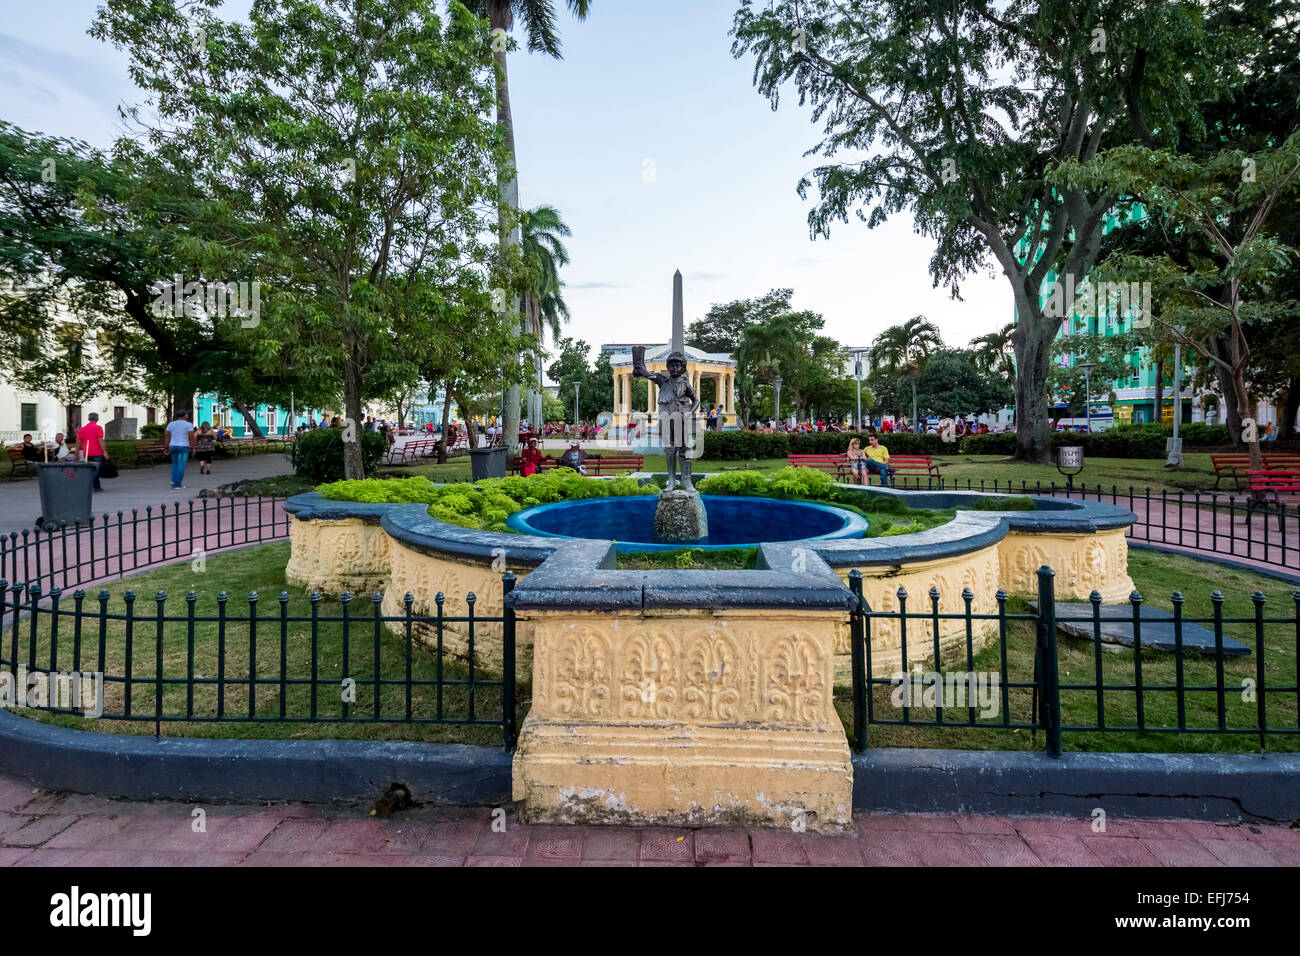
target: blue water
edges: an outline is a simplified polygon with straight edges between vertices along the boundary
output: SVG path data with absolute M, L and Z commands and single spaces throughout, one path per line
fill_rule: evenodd
M 668 550 L 682 547 L 723 548 L 752 547 L 762 542 L 861 537 L 868 527 L 865 517 L 833 506 L 766 498 L 702 495 L 708 519 L 709 536 L 700 542 L 664 544 L 653 542 L 653 517 L 658 498 L 654 495 L 586 499 L 543 505 L 510 515 L 507 523 L 520 533 L 559 537 L 613 539 L 621 552 L 644 550 Z

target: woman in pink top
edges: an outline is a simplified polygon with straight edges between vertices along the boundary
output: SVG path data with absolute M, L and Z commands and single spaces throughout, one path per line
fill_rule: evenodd
M 106 456 L 106 452 L 103 444 L 104 432 L 102 427 L 98 424 L 98 413 L 91 412 L 88 416 L 88 422 L 77 431 L 77 439 L 83 460 L 96 462 L 97 466 Z M 94 491 L 103 491 L 99 476 L 99 468 L 97 467 L 94 482 Z

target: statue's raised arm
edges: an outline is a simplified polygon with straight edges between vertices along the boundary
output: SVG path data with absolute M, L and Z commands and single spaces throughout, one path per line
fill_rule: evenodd
M 633 369 L 633 376 L 652 380 L 658 385 L 663 385 L 670 377 L 664 373 L 649 371 L 645 366 L 645 346 L 639 345 L 632 347 Z

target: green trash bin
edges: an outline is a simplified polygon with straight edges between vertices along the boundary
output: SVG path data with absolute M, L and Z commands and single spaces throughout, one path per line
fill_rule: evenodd
M 42 526 L 46 528 L 56 528 L 65 523 L 70 526 L 79 522 L 85 526 L 91 521 L 94 480 L 99 465 L 95 462 L 37 462 L 39 490 L 42 512 Z

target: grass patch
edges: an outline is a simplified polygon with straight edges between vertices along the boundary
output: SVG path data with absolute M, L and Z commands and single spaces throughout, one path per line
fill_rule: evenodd
M 1224 622 L 1254 621 L 1253 592 L 1265 594 L 1265 618 L 1284 619 L 1264 626 L 1264 667 L 1266 687 L 1296 686 L 1296 639 L 1294 587 L 1276 580 L 1191 559 L 1133 549 L 1129 554 L 1129 571 L 1146 604 L 1172 611 L 1172 592 L 1181 591 L 1185 621 L 1213 618 L 1212 592 L 1217 588 L 1224 594 Z M 1258 735 L 1236 734 L 1064 730 L 1063 749 L 1082 752 L 1256 753 L 1259 749 Z M 867 729 L 869 746 L 1015 750 L 1043 749 L 1043 735 L 1021 730 L 872 724 Z M 1097 659 L 1092 641 L 1057 636 L 1063 726 L 1097 724 L 1098 711 L 1094 689 L 1068 690 L 1068 686 L 1095 684 Z M 1257 704 L 1243 696 L 1244 682 L 1256 680 L 1254 623 L 1225 623 L 1224 631 L 1252 648 L 1251 656 L 1224 659 L 1224 680 L 1228 728 L 1254 725 Z M 1178 726 L 1175 693 L 1151 688 L 1175 686 L 1177 675 L 1174 654 L 1144 650 L 1141 656 L 1144 716 L 1148 726 Z M 1007 638 L 1007 683 L 1033 681 L 1035 636 L 1032 622 L 1010 622 Z M 1106 687 L 1133 688 L 1136 682 L 1133 650 L 1101 651 L 1102 681 Z M 1137 690 L 1108 689 L 1103 696 L 1105 726 L 1118 728 L 1136 725 Z M 1185 693 L 1185 722 L 1188 727 L 1216 727 L 1216 690 Z M 1268 694 L 1266 718 L 1269 727 L 1297 726 L 1297 698 L 1291 694 Z M 1213 658 L 1184 655 L 1184 686 L 1215 687 L 1216 669 Z M 1008 690 L 1008 712 L 1012 723 L 1032 720 L 1032 694 L 1028 688 Z M 876 686 L 872 692 L 876 718 L 901 719 L 901 712 L 891 701 L 892 687 Z M 997 672 L 1002 666 L 997 642 L 974 655 L 971 670 Z M 1300 751 L 1300 735 L 1269 735 L 1267 745 L 1270 752 Z M 838 699 L 837 708 L 851 737 L 852 731 L 851 699 Z M 968 670 L 964 654 L 944 658 L 943 672 Z M 916 707 L 910 710 L 911 719 L 934 719 L 934 708 Z M 1012 596 L 1007 611 L 1023 612 L 1028 596 Z M 850 687 L 837 688 L 839 698 L 851 697 Z M 966 709 L 948 718 L 967 719 Z
M 185 617 L 187 591 L 195 591 L 194 676 L 211 682 L 194 687 L 194 714 L 215 717 L 219 690 L 225 715 L 249 717 L 249 669 L 254 662 L 257 676 L 273 682 L 257 685 L 252 722 L 201 720 L 161 723 L 162 736 L 269 739 L 378 739 L 501 745 L 500 708 L 500 673 L 476 665 L 473 686 L 475 718 L 499 722 L 485 725 L 343 721 L 343 677 L 355 680 L 355 702 L 347 704 L 351 716 L 372 716 L 377 695 L 383 717 L 405 716 L 405 686 L 374 684 L 376 633 L 378 636 L 380 680 L 404 680 L 406 669 L 405 637 L 374 625 L 371 595 L 357 594 L 351 604 L 347 641 L 348 666 L 344 669 L 344 627 L 340 621 L 322 621 L 317 632 L 317 715 L 333 722 L 256 720 L 279 715 L 281 654 L 291 680 L 284 697 L 288 715 L 311 713 L 311 603 L 305 590 L 287 585 L 284 573 L 291 546 L 283 542 L 208 557 L 205 572 L 195 573 L 189 561 L 130 576 L 110 588 L 109 615 L 124 615 L 124 592 L 135 591 L 132 662 L 131 714 L 153 715 L 155 706 L 155 596 L 165 591 L 167 615 Z M 43 722 L 97 732 L 146 735 L 155 733 L 153 721 L 106 720 L 20 709 L 14 712 Z M 442 703 L 444 717 L 466 719 L 469 713 L 470 673 L 467 663 L 446 654 L 442 667 L 443 686 Z M 188 665 L 187 626 L 184 622 L 165 627 L 163 649 L 164 677 L 185 677 Z M 111 619 L 106 623 L 103 671 L 110 675 L 125 675 L 126 623 Z M 439 670 L 436 655 L 415 642 L 410 663 L 413 679 L 437 680 Z M 415 717 L 436 717 L 439 694 L 434 686 L 413 687 L 412 712 Z M 97 620 L 84 623 L 81 669 L 99 670 Z M 163 713 L 186 714 L 186 691 L 183 684 L 164 686 Z M 73 669 L 72 623 L 64 620 L 58 646 L 59 668 Z M 110 682 L 105 685 L 106 712 L 123 713 L 126 683 Z M 50 665 L 49 617 L 43 617 L 35 658 L 40 668 Z M 227 593 L 224 670 L 218 668 L 222 636 L 217 621 L 219 591 Z M 259 594 L 255 648 L 249 641 L 250 593 Z M 320 618 L 340 616 L 340 601 L 326 597 L 319 605 Z M 27 664 L 30 632 L 20 624 L 19 657 Z M 0 635 L 4 658 L 12 655 L 12 633 L 8 627 Z M 85 611 L 99 612 L 95 591 L 86 597 Z M 520 720 L 530 689 L 521 684 Z M 282 634 L 279 617 L 281 605 L 289 622 Z
M 637 570 L 746 570 L 755 568 L 758 548 L 701 549 L 684 548 L 665 551 L 656 550 L 622 553 L 618 555 L 618 569 Z

